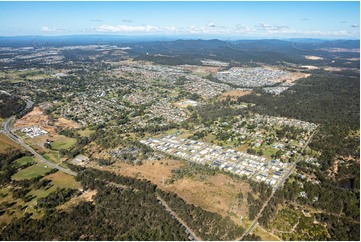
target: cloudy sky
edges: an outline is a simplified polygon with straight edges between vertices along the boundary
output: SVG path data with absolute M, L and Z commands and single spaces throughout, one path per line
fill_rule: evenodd
M 359 39 L 360 5 L 356 2 L 0 2 L 0 36 L 41 35 L 67 35 L 90 34 L 136 35 L 197 36 L 209 36 L 221 38 L 235 37 L 240 38 L 339 38 Z

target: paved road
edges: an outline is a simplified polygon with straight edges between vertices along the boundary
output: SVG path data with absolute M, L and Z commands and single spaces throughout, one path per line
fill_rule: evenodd
M 242 240 L 245 236 L 249 235 L 257 224 L 258 222 L 259 217 L 261 216 L 263 211 L 268 204 L 271 199 L 276 191 L 281 187 L 282 187 L 285 182 L 295 169 L 297 164 L 300 160 L 302 158 L 302 154 L 307 147 L 310 142 L 317 131 L 317 127 L 316 129 L 312 134 L 306 143 L 302 150 L 300 155 L 297 160 L 281 179 L 277 186 L 275 188 L 270 196 L 266 201 L 260 210 L 255 219 L 253 222 L 242 236 L 241 238 L 237 239 L 238 240 Z
M 33 154 L 38 160 L 42 162 L 47 164 L 50 167 L 55 168 L 65 173 L 75 176 L 77 174 L 69 169 L 67 169 L 62 167 L 47 160 L 35 151 L 35 150 L 25 143 L 23 139 L 12 132 L 11 128 L 11 124 L 14 119 L 15 121 L 15 116 L 13 116 L 9 118 L 3 123 L 2 128 L 3 128 L 2 133 L 6 135 L 11 139 Z M 28 101 L 30 100 L 23 99 L 26 103 L 26 107 L 21 113 L 25 112 L 32 107 L 33 103 L 34 102 Z

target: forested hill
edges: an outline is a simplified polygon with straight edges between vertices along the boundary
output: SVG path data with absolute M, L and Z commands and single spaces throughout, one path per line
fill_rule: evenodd
M 8 95 L 0 92 L 0 117 L 3 118 L 7 118 L 18 113 L 24 108 L 25 108 L 25 103 L 21 98 L 13 96 Z

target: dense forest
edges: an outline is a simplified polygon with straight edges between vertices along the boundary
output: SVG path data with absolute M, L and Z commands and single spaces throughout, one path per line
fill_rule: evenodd
M 21 98 L 13 96 L 10 96 L 6 94 L 2 93 L 0 93 L 0 117 L 3 118 L 7 118 L 18 113 L 23 109 L 25 108 L 25 103 Z
M 77 178 L 85 190 L 96 190 L 96 194 L 91 201 L 84 201 L 72 207 L 66 212 L 52 209 L 58 204 L 68 201 L 77 191 L 70 189 L 57 190 L 38 202 L 38 206 L 47 208 L 47 213 L 39 220 L 32 219 L 30 214 L 25 214 L 25 217 L 16 220 L 2 229 L 0 237 L 3 240 L 189 240 L 189 236 L 184 226 L 170 215 L 158 199 L 158 195 L 165 200 L 169 205 L 201 238 L 209 240 L 218 240 L 223 239 L 230 240 L 240 236 L 244 230 L 228 218 L 223 218 L 217 214 L 209 212 L 185 202 L 174 194 L 164 192 L 148 181 L 116 175 L 109 172 L 92 169 L 85 169 L 69 164 L 70 167 L 78 172 Z

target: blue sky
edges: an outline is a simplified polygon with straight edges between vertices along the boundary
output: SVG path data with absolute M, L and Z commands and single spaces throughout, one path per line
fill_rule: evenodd
M 235 37 L 240 38 L 326 38 L 347 38 L 352 39 L 359 38 L 360 7 L 359 2 L 0 2 L 0 36 L 36 35 L 67 35 L 90 34 L 141 35 L 158 35 L 209 36 L 221 38 Z

